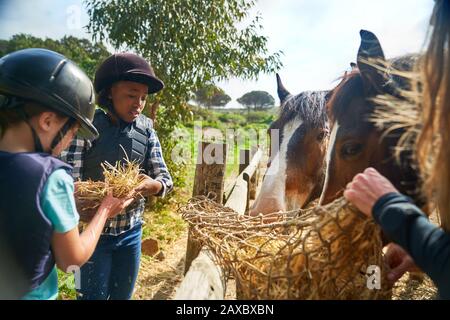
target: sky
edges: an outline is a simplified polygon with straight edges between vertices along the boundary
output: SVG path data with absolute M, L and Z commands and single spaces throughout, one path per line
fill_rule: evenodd
M 259 0 L 253 10 L 252 15 L 258 13 L 262 16 L 263 34 L 268 37 L 268 52 L 282 51 L 283 66 L 279 73 L 286 88 L 294 94 L 307 90 L 321 90 L 333 88 L 337 80 L 355 59 L 360 42 L 359 29 L 365 29 L 374 32 L 379 39 L 387 58 L 409 53 L 417 52 L 423 49 L 428 24 L 434 0 Z M 87 24 L 88 18 L 81 0 L 0 0 L 0 39 L 7 39 L 18 33 L 25 33 L 40 37 L 59 39 L 65 35 L 73 35 L 79 37 L 90 38 L 83 26 Z M 276 82 L 274 74 L 266 75 L 262 74 L 257 81 L 245 81 L 238 79 L 218 83 L 233 99 L 226 107 L 240 107 L 235 100 L 248 91 L 257 90 L 267 91 L 278 100 L 276 93 Z

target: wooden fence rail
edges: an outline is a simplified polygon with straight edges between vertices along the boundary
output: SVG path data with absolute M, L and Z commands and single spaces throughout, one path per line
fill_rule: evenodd
M 200 142 L 198 148 L 198 154 L 194 182 L 193 193 L 193 197 L 202 195 L 205 196 L 211 195 L 212 192 L 215 196 L 215 201 L 221 203 L 223 197 L 224 187 L 224 181 L 226 165 L 226 156 L 227 144 L 216 144 L 204 142 Z M 198 255 L 201 249 L 201 242 L 193 240 L 189 231 L 187 246 L 185 264 L 185 274 L 189 269 L 192 262 Z M 209 161 L 213 159 L 217 160 L 215 162 Z
M 222 270 L 214 261 L 213 253 L 196 241 L 189 234 L 186 255 L 185 276 L 175 295 L 175 300 L 201 300 L 224 299 L 226 288 L 225 278 Z M 240 175 L 236 178 L 234 185 L 230 194 L 226 200 L 225 205 L 231 208 L 240 214 L 245 214 L 248 210 L 252 189 L 256 190 L 258 169 L 262 156 L 262 151 L 259 149 L 248 151 L 249 156 L 247 161 L 248 165 L 240 167 Z M 203 142 L 199 146 L 199 155 L 203 157 L 205 149 L 213 147 L 217 150 L 223 150 L 223 163 L 215 164 L 220 166 L 212 167 L 213 164 L 205 164 L 203 160 L 197 162 L 195 182 L 193 195 L 206 195 L 211 191 L 216 194 L 216 201 L 223 200 L 223 187 L 225 167 L 226 151 L 226 145 L 218 145 L 207 147 L 211 145 Z M 208 179 L 212 179 L 216 182 L 211 183 Z M 205 186 L 205 188 L 200 188 L 195 186 Z M 216 171 L 216 174 L 209 174 Z M 218 159 L 221 157 L 214 157 Z
M 226 207 L 230 207 L 238 213 L 245 214 L 248 210 L 250 198 L 251 181 L 252 177 L 256 174 L 257 169 L 261 160 L 262 155 L 262 151 L 259 149 L 255 154 L 252 159 L 250 163 L 240 174 L 236 179 L 234 186 L 234 188 L 231 192 L 225 204 Z

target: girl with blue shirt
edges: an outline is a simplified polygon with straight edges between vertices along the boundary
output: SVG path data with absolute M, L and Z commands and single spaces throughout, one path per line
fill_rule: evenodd
M 0 58 L 0 193 L 2 197 L 0 204 L 0 241 L 2 245 L 2 256 L 0 260 L 0 270 L 12 270 L 10 278 L 15 280 L 0 282 L 0 298 L 13 299 L 57 299 L 58 291 L 56 266 L 63 271 L 74 270 L 81 267 L 93 253 L 107 219 L 113 217 L 129 205 L 134 199 L 118 199 L 109 194 L 104 199 L 95 215 L 83 233 L 78 232 L 79 217 L 74 200 L 74 185 L 70 166 L 55 158 L 69 145 L 77 131 L 88 139 L 94 138 L 99 134 L 91 122 L 94 115 L 94 92 L 92 82 L 75 64 L 60 54 L 45 49 L 24 49 Z

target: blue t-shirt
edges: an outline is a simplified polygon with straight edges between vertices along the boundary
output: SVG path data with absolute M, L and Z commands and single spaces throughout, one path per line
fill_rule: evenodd
M 73 178 L 63 169 L 57 169 L 48 177 L 41 196 L 41 206 L 43 211 L 47 218 L 51 221 L 54 232 L 65 233 L 77 227 L 79 220 L 79 215 L 76 209 L 74 195 L 74 187 Z M 30 300 L 30 299 L 47 300 L 56 299 L 58 295 L 58 282 L 56 265 L 46 279 L 40 286 L 23 297 L 23 299 Z

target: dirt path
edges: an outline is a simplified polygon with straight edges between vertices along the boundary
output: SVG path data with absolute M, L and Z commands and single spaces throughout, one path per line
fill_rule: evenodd
M 139 300 L 171 300 L 174 296 L 183 276 L 187 238 L 187 234 L 185 231 L 170 247 L 170 249 L 165 252 L 165 257 L 163 261 L 143 256 L 135 292 L 134 299 Z

